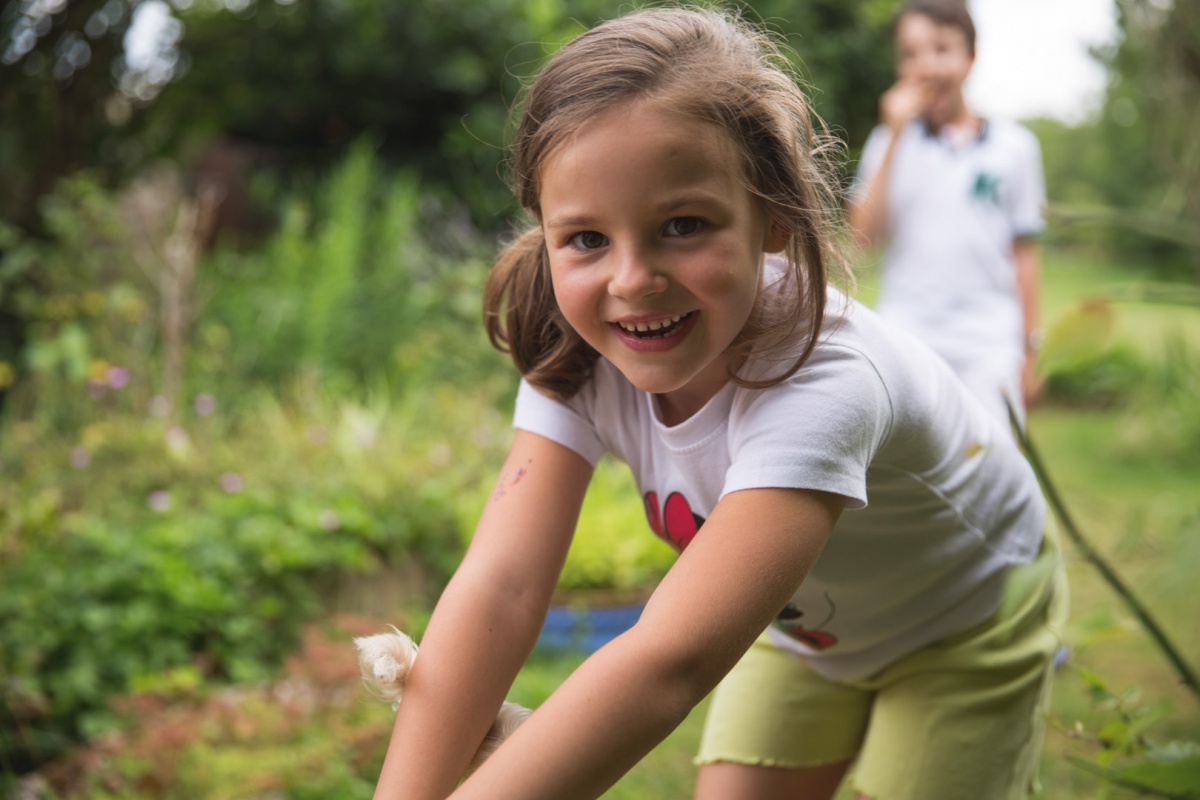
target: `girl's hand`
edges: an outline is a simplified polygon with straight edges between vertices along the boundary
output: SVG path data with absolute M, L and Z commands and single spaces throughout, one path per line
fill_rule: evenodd
M 898 133 L 908 123 L 926 112 L 931 98 L 931 92 L 926 84 L 912 80 L 900 80 L 882 95 L 880 102 L 880 119 L 894 133 Z

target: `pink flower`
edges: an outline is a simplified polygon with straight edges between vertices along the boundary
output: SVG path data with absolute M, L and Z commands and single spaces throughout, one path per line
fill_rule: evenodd
M 129 379 L 129 373 L 127 369 L 119 366 L 114 366 L 109 368 L 106 378 L 108 386 L 113 389 L 120 389 L 128 385 Z
M 158 490 L 150 494 L 147 499 L 147 504 L 150 509 L 157 512 L 165 512 L 171 509 L 172 503 L 172 499 L 169 492 L 162 490 Z
M 216 411 L 216 401 L 212 394 L 204 393 L 197 396 L 194 401 L 193 406 L 195 411 L 199 416 L 206 417 L 210 416 Z
M 243 490 L 243 479 L 238 473 L 232 472 L 225 472 L 219 478 L 219 482 L 222 489 L 228 493 L 237 493 Z
M 77 469 L 85 469 L 91 464 L 91 453 L 87 448 L 80 446 L 73 448 L 70 452 L 70 463 Z

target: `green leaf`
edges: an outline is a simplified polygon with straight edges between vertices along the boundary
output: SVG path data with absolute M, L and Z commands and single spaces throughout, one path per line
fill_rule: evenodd
M 1098 298 L 1085 301 L 1065 312 L 1054 321 L 1047 331 L 1039 363 L 1040 368 L 1045 372 L 1051 372 L 1058 368 L 1096 359 L 1112 346 L 1117 326 L 1116 313 L 1108 299 Z
M 1120 784 L 1142 787 L 1147 790 L 1163 793 L 1172 798 L 1200 798 L 1200 755 L 1193 755 L 1187 758 L 1176 761 L 1160 763 L 1142 763 L 1116 771 L 1113 776 Z

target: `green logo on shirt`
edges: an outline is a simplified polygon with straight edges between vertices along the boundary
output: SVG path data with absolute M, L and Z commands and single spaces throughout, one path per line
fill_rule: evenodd
M 999 187 L 1001 180 L 999 176 L 985 172 L 980 172 L 976 176 L 972 192 L 973 197 L 977 200 L 988 202 L 998 206 L 1000 205 Z

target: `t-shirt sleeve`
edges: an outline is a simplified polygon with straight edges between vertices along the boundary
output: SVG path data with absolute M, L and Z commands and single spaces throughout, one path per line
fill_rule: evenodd
M 1011 205 L 1009 210 L 1014 238 L 1028 237 L 1040 233 L 1045 227 L 1043 212 L 1046 200 L 1042 159 L 1039 142 L 1032 132 L 1022 128 L 1020 155 L 1014 180 L 1013 192 L 1010 199 Z
M 861 508 L 867 504 L 867 471 L 888 436 L 893 418 L 892 403 L 883 381 L 868 358 L 850 348 L 824 346 L 794 378 L 769 389 L 748 393 L 736 406 L 731 420 L 730 443 L 731 465 L 727 473 L 723 494 L 750 488 L 801 488 L 835 493 L 848 498 L 848 508 Z
M 861 201 L 879 169 L 886 151 L 888 132 L 884 126 L 877 126 L 870 134 L 864 146 L 860 161 L 848 193 L 849 201 L 856 203 Z
M 519 388 L 515 406 L 514 427 L 534 433 L 556 442 L 577 453 L 594 466 L 607 451 L 588 412 L 589 403 L 586 388 L 568 402 L 564 402 L 543 394 L 523 379 Z

